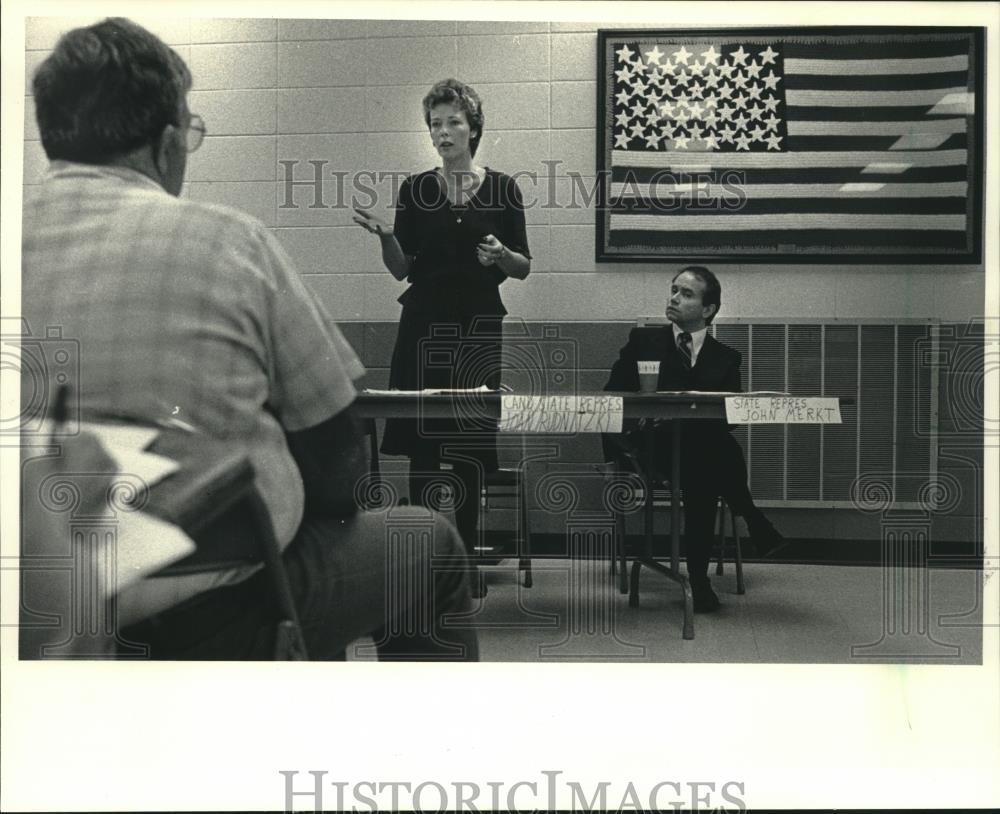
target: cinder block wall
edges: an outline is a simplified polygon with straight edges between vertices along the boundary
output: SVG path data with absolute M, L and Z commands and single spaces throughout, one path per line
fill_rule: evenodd
M 376 240 L 350 222 L 352 200 L 390 210 L 393 181 L 377 175 L 420 171 L 437 163 L 422 118 L 421 99 L 433 82 L 452 75 L 475 86 L 483 100 L 487 123 L 477 161 L 510 174 L 519 173 L 528 208 L 528 237 L 534 260 L 529 280 L 505 282 L 502 292 L 512 318 L 575 325 L 589 336 L 616 322 L 607 342 L 585 343 L 603 358 L 583 360 L 587 372 L 609 367 L 626 323 L 638 314 L 661 313 L 671 266 L 594 263 L 594 211 L 571 205 L 570 173 L 578 173 L 588 189 L 594 183 L 595 161 L 597 23 L 146 18 L 136 20 L 160 35 L 186 59 L 195 77 L 189 106 L 205 118 L 209 134 L 202 148 L 191 156 L 185 195 L 236 206 L 262 219 L 286 246 L 307 282 L 359 345 L 369 364 L 380 368 L 400 310 L 396 300 L 405 288 L 382 269 Z M 724 287 L 723 316 L 842 319 L 938 317 L 963 331 L 968 320 L 983 313 L 983 266 L 881 265 L 715 265 Z M 39 180 L 46 163 L 34 121 L 29 77 L 63 31 L 95 18 L 32 18 L 26 22 L 25 195 Z M 954 466 L 965 489 L 961 524 L 954 515 L 941 526 L 966 540 L 978 525 L 973 466 L 941 457 L 943 467 Z M 942 439 L 965 446 L 970 435 L 954 433 L 946 399 L 941 414 Z M 798 524 L 803 535 L 828 536 L 831 526 L 811 515 Z M 842 518 L 845 536 L 869 535 L 872 521 L 855 530 Z M 977 376 L 975 368 L 962 367 L 954 382 Z M 381 382 L 384 371 L 375 369 L 371 379 Z

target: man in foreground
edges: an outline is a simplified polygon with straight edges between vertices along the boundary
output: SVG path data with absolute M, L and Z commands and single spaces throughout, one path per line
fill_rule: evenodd
M 420 508 L 402 509 L 393 517 L 432 529 L 432 550 L 411 549 L 389 558 L 386 516 L 358 512 L 355 487 L 366 472 L 363 439 L 352 405 L 362 366 L 332 319 L 304 285 L 279 243 L 260 222 L 236 210 L 179 199 L 189 154 L 201 144 L 206 124 L 187 107 L 191 76 L 183 60 L 155 36 L 125 19 L 112 19 L 67 33 L 34 75 L 34 97 L 42 143 L 52 164 L 37 195 L 25 208 L 23 234 L 23 314 L 35 336 L 57 326 L 65 339 L 79 342 L 80 378 L 75 384 L 83 416 L 118 415 L 153 424 L 169 417 L 247 451 L 284 557 L 308 650 L 313 658 L 335 658 L 357 637 L 373 634 L 382 659 L 477 659 L 475 632 L 441 625 L 442 615 L 467 609 L 468 589 L 461 567 L 432 571 L 431 553 L 462 565 L 463 544 L 447 521 Z M 248 567 L 183 577 L 150 579 L 120 596 L 121 613 L 130 620 L 147 619 L 123 631 L 127 640 L 149 644 L 153 658 L 260 658 L 269 655 L 272 637 L 264 575 Z M 387 595 L 392 585 L 412 586 L 412 590 Z M 418 626 L 400 620 L 430 620 Z

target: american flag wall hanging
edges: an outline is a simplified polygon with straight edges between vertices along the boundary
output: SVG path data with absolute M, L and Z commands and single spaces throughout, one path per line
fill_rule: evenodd
M 980 28 L 733 29 L 598 31 L 597 261 L 726 259 L 734 262 L 979 263 L 982 255 L 984 103 L 983 86 L 984 31 Z

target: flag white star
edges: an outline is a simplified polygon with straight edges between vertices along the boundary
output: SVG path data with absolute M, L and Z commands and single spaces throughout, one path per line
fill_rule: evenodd
M 645 52 L 647 59 L 647 64 L 654 65 L 659 65 L 664 53 L 658 49 L 658 45 L 654 45 L 653 49 Z
M 667 118 L 673 118 L 673 106 L 668 101 L 660 105 L 659 110 L 662 117 Z
M 768 45 L 766 50 L 759 53 L 762 65 L 767 64 L 776 64 L 775 58 L 780 52 L 773 51 L 770 45 Z
M 703 88 L 699 82 L 694 81 L 690 87 L 689 91 L 691 98 L 698 99 L 702 98 L 703 94 Z
M 753 141 L 762 141 L 766 133 L 765 129 L 759 125 L 756 125 L 750 133 L 749 133 Z
M 631 136 L 635 138 L 644 138 L 644 127 L 642 123 L 636 122 L 632 127 L 630 131 Z
M 682 85 L 686 86 L 691 81 L 693 77 L 689 74 L 684 71 L 676 76 L 675 80 L 675 84 L 678 86 Z
M 729 104 L 724 104 L 718 107 L 718 115 L 723 119 L 730 119 L 736 110 Z
M 635 52 L 631 51 L 627 45 L 627 44 L 615 52 L 618 57 L 622 61 L 626 63 L 630 63 Z
M 717 87 L 721 77 L 719 73 L 712 72 L 705 77 L 706 87 L 714 88 Z
M 780 77 L 775 75 L 772 71 L 769 71 L 767 75 L 763 76 L 761 79 L 765 86 L 770 90 L 775 90 L 780 79 Z
M 726 84 L 718 89 L 718 94 L 720 98 L 724 98 L 728 99 L 733 97 L 734 88 L 730 85 Z
M 746 70 L 748 75 L 755 78 L 758 77 L 762 69 L 762 65 L 759 64 L 751 60 Z
M 702 138 L 702 134 L 706 131 L 702 128 L 697 125 L 693 124 L 689 128 L 690 134 L 690 138 L 694 140 L 698 140 Z
M 764 108 L 757 104 L 754 104 L 752 107 L 748 108 L 748 112 L 751 118 L 755 120 L 760 120 L 764 112 Z
M 637 76 L 634 81 L 632 85 L 634 95 L 640 96 L 644 94 L 646 90 L 646 85 L 641 78 Z
M 750 55 L 740 46 L 737 51 L 731 53 L 730 57 L 732 60 L 734 65 L 746 65 L 746 58 Z
M 704 140 L 705 142 L 706 150 L 719 150 L 718 140 L 716 135 L 711 134 L 706 136 Z
M 686 65 L 692 54 L 686 50 L 685 46 L 682 45 L 680 49 L 674 54 L 674 58 L 675 64 L 679 64 L 682 62 Z
M 623 127 L 627 127 L 630 117 L 628 113 L 624 111 L 617 113 L 616 122 L 617 125 Z
M 731 77 L 733 73 L 736 69 L 735 65 L 728 63 L 724 63 L 719 65 L 719 73 L 727 78 Z
M 693 74 L 701 74 L 704 69 L 704 65 L 695 60 L 687 69 Z
M 737 94 L 733 99 L 733 103 L 737 109 L 746 109 L 747 103 L 747 98 L 741 94 Z
M 682 135 L 674 138 L 674 145 L 675 149 L 687 149 L 688 141 L 691 140 L 687 137 Z
M 690 113 L 685 109 L 679 106 L 678 106 L 674 114 L 673 118 L 682 124 L 687 122 L 691 117 Z
M 646 137 L 646 144 L 648 147 L 659 148 L 659 142 L 664 138 L 663 134 L 657 132 L 653 129 Z
M 634 103 L 631 109 L 631 116 L 636 117 L 641 116 L 645 112 L 646 106 L 642 101 L 637 99 Z
M 627 148 L 630 140 L 629 136 L 624 133 L 620 132 L 615 134 L 615 148 Z
M 745 150 L 749 151 L 750 139 L 745 135 L 740 135 L 736 137 L 737 150 Z
M 733 143 L 734 139 L 735 131 L 730 124 L 726 123 L 720 131 L 720 136 L 721 140 L 727 143 Z
M 746 87 L 748 79 L 742 72 L 738 72 L 732 79 L 734 86 L 741 89 Z
M 693 102 L 689 104 L 689 112 L 692 119 L 697 119 L 701 118 L 702 114 L 702 106 L 697 102 Z
M 623 67 L 615 71 L 615 74 L 619 81 L 626 84 L 631 80 L 632 74 L 631 70 L 627 67 Z
M 772 149 L 776 150 L 780 149 L 780 145 L 781 137 L 775 134 L 769 136 L 766 140 L 768 144 L 768 150 Z
M 776 110 L 779 101 L 776 97 L 770 96 L 766 96 L 763 100 L 764 108 L 772 112 Z
M 630 95 L 627 91 L 621 89 L 616 96 L 616 100 L 618 104 L 623 106 L 627 105 Z
M 706 67 L 710 61 L 713 64 L 717 64 L 720 54 L 714 50 L 714 45 L 710 45 L 709 49 L 700 54 L 704 59 Z
M 778 125 L 780 121 L 773 113 L 769 116 L 763 120 L 767 125 L 768 129 L 777 131 Z
M 749 98 L 754 99 L 760 99 L 763 89 L 760 85 L 756 84 L 751 84 L 747 89 L 747 93 Z
M 733 121 L 737 128 L 738 129 L 745 129 L 749 123 L 749 119 L 746 115 L 741 113 L 739 116 L 734 117 Z
M 708 110 L 702 115 L 702 120 L 706 122 L 710 127 L 714 125 L 718 119 L 717 113 L 713 110 Z

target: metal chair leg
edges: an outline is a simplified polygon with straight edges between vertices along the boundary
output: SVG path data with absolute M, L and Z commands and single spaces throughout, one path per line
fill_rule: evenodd
M 734 539 L 735 551 L 735 563 L 737 586 L 737 594 L 745 594 L 745 587 L 743 571 L 743 563 L 740 536 L 736 520 L 736 515 L 730 510 L 731 526 Z
M 526 473 L 522 465 L 517 468 L 517 478 L 516 487 L 518 507 L 519 545 L 521 556 L 519 563 L 519 568 L 523 573 L 523 586 L 530 589 L 533 585 L 533 580 L 531 558 L 530 532 L 528 518 L 528 511 L 526 477 Z
M 724 564 L 726 540 L 725 533 L 725 524 L 726 506 L 725 502 L 720 499 L 716 509 L 716 521 L 718 552 L 718 556 L 716 568 L 716 576 L 722 576 L 724 572 Z

